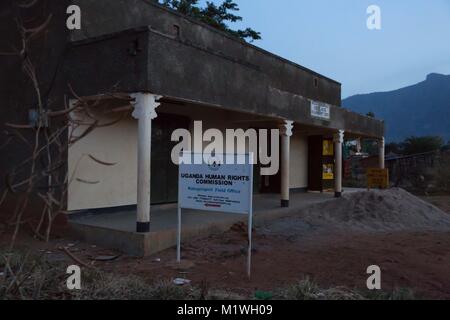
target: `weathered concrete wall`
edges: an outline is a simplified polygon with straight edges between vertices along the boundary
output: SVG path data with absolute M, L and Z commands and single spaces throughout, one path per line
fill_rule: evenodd
M 312 118 L 310 110 L 310 100 L 301 95 L 275 87 L 271 78 L 256 68 L 227 59 L 220 55 L 189 45 L 174 38 L 149 30 L 139 30 L 134 33 L 127 32 L 112 38 L 105 38 L 97 42 L 78 43 L 71 51 L 67 72 L 70 80 L 81 94 L 86 95 L 114 90 L 131 92 L 136 91 L 148 91 L 168 97 L 226 109 L 282 119 L 290 119 L 298 123 L 337 130 L 342 129 L 353 134 L 370 137 L 383 137 L 384 129 L 383 122 L 354 113 L 333 105 L 331 107 L 331 120 L 327 121 Z M 97 67 L 98 63 L 93 57 L 100 52 L 102 53 L 102 67 Z M 137 43 L 140 50 L 135 56 L 128 51 Z M 88 76 L 93 69 L 98 76 L 93 79 Z
M 234 64 L 244 65 L 259 72 L 258 76 L 269 77 L 273 87 L 309 98 L 322 101 L 339 106 L 341 102 L 341 87 L 339 83 L 310 70 L 226 34 L 206 25 L 185 17 L 145 0 L 74 0 L 73 2 L 81 7 L 83 18 L 82 30 L 72 32 L 72 37 L 74 41 L 87 39 L 123 31 L 129 29 L 148 26 L 157 33 L 176 38 L 179 43 L 206 51 L 221 58 L 222 64 L 225 59 Z M 164 50 L 164 46 L 159 47 L 159 42 L 163 39 L 153 39 L 157 42 L 150 48 L 154 50 L 160 49 Z M 192 54 L 198 54 L 198 51 L 184 52 L 186 59 L 190 59 Z M 189 72 L 185 70 L 184 76 L 196 76 L 196 72 Z M 228 66 L 220 64 L 219 67 L 223 70 L 231 71 Z M 170 58 L 175 59 L 168 50 L 163 52 Z M 252 83 L 242 83 L 244 87 L 254 83 L 256 79 L 252 77 Z M 212 64 L 212 59 L 204 60 L 204 64 Z M 153 55 L 153 62 L 160 63 Z M 218 77 L 222 76 L 222 72 L 215 75 Z M 167 64 L 166 69 L 174 66 Z M 242 72 L 236 68 L 235 72 Z M 314 85 L 317 80 L 318 86 Z
M 94 43 L 84 43 L 71 48 L 68 53 L 64 68 L 64 72 L 67 76 L 67 82 L 71 84 L 74 89 L 79 96 L 94 95 L 101 93 L 109 93 L 118 91 L 123 92 L 129 92 L 148 91 L 148 39 L 147 30 L 135 31 L 129 32 L 123 32 L 120 36 L 110 37 L 106 37 L 99 39 Z
M 370 136 L 383 136 L 383 122 L 356 114 L 336 106 L 331 106 L 331 117 L 330 121 L 319 120 L 311 117 L 310 106 L 310 100 L 304 96 L 293 91 L 288 91 L 281 86 L 277 86 L 276 81 L 257 67 L 235 62 L 222 56 L 192 46 L 173 38 L 149 30 L 149 64 L 148 68 L 149 76 L 149 89 L 154 92 L 171 97 L 228 108 L 228 109 L 293 120 L 296 122 L 319 127 L 327 127 L 338 130 L 343 128 L 352 133 Z M 323 102 L 327 101 L 326 97 L 314 98 Z M 285 83 L 290 83 L 288 76 Z
M 79 40 L 71 51 L 71 61 L 67 69 L 70 79 L 83 94 L 92 94 L 113 88 L 127 92 L 138 91 L 147 91 L 173 98 L 211 106 L 292 120 L 299 123 L 338 130 L 343 129 L 356 135 L 371 137 L 381 137 L 384 132 L 384 124 L 380 121 L 352 113 L 340 108 L 340 84 L 294 64 L 202 24 L 194 22 L 170 11 L 137 0 L 135 8 L 126 1 L 118 1 L 104 10 L 105 1 L 78 0 L 84 13 L 84 24 L 82 32 L 72 34 L 73 39 Z M 311 117 L 310 99 L 331 104 L 331 121 L 318 120 Z M 111 19 L 107 21 L 96 20 L 94 12 L 103 12 Z M 113 34 L 126 28 L 137 27 L 144 24 L 151 25 L 147 28 Z M 136 14 L 135 20 L 120 17 L 130 14 Z M 90 79 L 88 74 L 95 70 L 98 77 Z M 174 34 L 174 25 L 179 26 L 180 35 Z M 314 78 L 318 78 L 318 88 L 314 87 Z M 96 59 L 100 53 L 102 58 L 101 65 Z

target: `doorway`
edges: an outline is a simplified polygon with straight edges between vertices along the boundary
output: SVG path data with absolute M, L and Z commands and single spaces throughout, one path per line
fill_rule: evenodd
M 156 119 L 152 122 L 152 141 L 151 164 L 151 204 L 173 203 L 178 200 L 178 166 L 173 163 L 171 159 L 171 152 L 173 148 L 178 142 L 172 142 L 171 139 L 172 132 L 177 129 L 189 129 L 190 120 L 189 118 L 177 115 L 160 113 Z

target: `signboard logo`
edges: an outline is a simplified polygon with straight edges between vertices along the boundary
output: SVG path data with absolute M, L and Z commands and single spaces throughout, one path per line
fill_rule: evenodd
M 329 105 L 314 101 L 311 101 L 311 115 L 313 118 L 317 118 L 323 120 L 330 120 L 331 118 L 330 107 Z
M 215 157 L 210 157 L 208 161 L 208 168 L 212 171 L 216 171 L 220 170 L 221 166 L 222 166 L 222 162 L 219 158 Z

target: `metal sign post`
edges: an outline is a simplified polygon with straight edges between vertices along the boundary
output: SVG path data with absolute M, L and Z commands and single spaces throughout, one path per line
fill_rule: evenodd
M 236 164 L 224 164 L 222 160 L 231 155 L 217 155 L 213 157 L 206 164 L 203 160 L 203 155 L 184 152 L 180 159 L 179 174 L 178 211 L 177 242 L 177 261 L 181 263 L 181 238 L 182 216 L 182 209 L 188 209 L 248 215 L 248 241 L 247 274 L 250 279 L 251 273 L 252 238 L 253 220 L 253 154 L 237 155 L 233 155 L 234 160 L 241 158 Z M 244 157 L 244 164 L 241 164 Z
M 177 235 L 177 262 L 180 263 L 181 261 L 181 216 L 181 208 L 178 204 L 178 216 Z
M 250 184 L 249 201 L 248 222 L 248 245 L 247 270 L 247 274 L 249 279 L 251 278 L 251 274 L 252 252 L 252 240 L 253 218 L 253 202 L 252 204 L 253 196 L 253 168 L 250 173 Z M 251 158 L 254 155 L 250 155 Z

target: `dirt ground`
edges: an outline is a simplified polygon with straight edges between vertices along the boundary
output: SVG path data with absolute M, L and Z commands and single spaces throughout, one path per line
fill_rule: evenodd
M 178 268 L 173 262 L 175 251 L 170 250 L 158 256 L 161 262 L 155 261 L 155 257 L 142 260 L 123 258 L 119 265 L 112 263 L 107 267 L 119 272 L 130 270 L 144 277 L 153 277 L 170 278 L 183 277 L 192 280 L 196 285 L 205 281 L 213 288 L 223 289 L 250 296 L 257 290 L 269 291 L 293 284 L 307 275 L 323 287 L 345 286 L 351 288 L 365 289 L 367 277 L 366 270 L 369 265 L 379 265 L 382 270 L 382 287 L 386 290 L 397 288 L 411 288 L 420 296 L 425 298 L 450 299 L 450 233 L 406 233 L 365 235 L 361 234 L 323 234 L 319 233 L 304 237 L 295 238 L 281 235 L 255 235 L 256 250 L 253 254 L 252 280 L 248 280 L 245 275 L 245 240 L 236 232 L 230 232 L 223 236 L 200 240 L 185 246 L 183 250 L 184 268 Z M 222 245 L 223 239 L 227 239 L 227 245 Z
M 450 213 L 450 196 L 448 195 L 446 196 L 428 196 L 420 197 L 424 200 L 438 207 L 442 210 L 448 213 Z
M 237 225 L 225 234 L 196 240 L 183 245 L 182 252 L 183 262 L 181 266 L 175 263 L 175 248 L 147 258 L 134 258 L 84 243 L 79 243 L 64 239 L 56 240 L 47 245 L 37 244 L 49 260 L 71 261 L 66 255 L 56 249 L 60 246 L 65 246 L 81 260 L 107 271 L 125 275 L 132 274 L 140 276 L 149 281 L 164 279 L 185 278 L 191 280 L 194 285 L 205 286 L 214 289 L 221 289 L 252 298 L 256 290 L 271 291 L 290 285 L 308 276 L 324 288 L 338 286 L 361 289 L 365 289 L 367 277 L 366 270 L 369 265 L 379 265 L 382 271 L 382 288 L 387 291 L 396 288 L 412 288 L 419 298 L 450 299 L 450 232 L 441 231 L 369 232 L 350 231 L 345 233 L 337 229 L 318 227 L 304 222 L 297 217 L 292 217 L 279 220 L 255 229 L 252 276 L 250 281 L 246 276 L 246 249 L 247 243 L 243 226 Z M 450 212 L 446 206 L 450 197 L 432 200 L 434 204 Z M 120 255 L 115 260 L 102 262 L 94 260 L 99 255 Z

